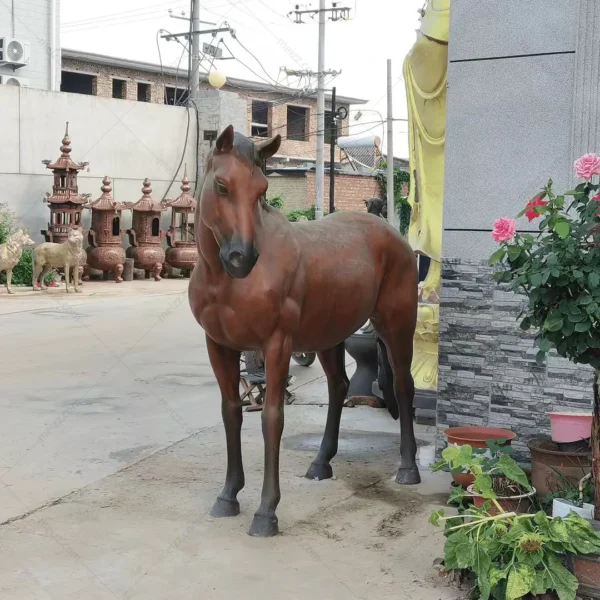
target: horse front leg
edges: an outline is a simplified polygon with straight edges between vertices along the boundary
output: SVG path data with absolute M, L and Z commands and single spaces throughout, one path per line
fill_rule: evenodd
M 255 515 L 249 532 L 251 536 L 269 537 L 278 534 L 278 520 L 276 514 L 276 509 L 280 501 L 279 464 L 280 445 L 284 422 L 284 396 L 292 351 L 291 340 L 282 333 L 278 333 L 270 339 L 264 351 L 266 374 L 266 396 L 262 413 L 262 429 L 264 441 L 264 476 L 261 503 Z
M 225 428 L 227 448 L 227 467 L 225 484 L 211 511 L 211 516 L 218 518 L 235 516 L 239 514 L 240 508 L 237 495 L 244 486 L 245 482 L 241 449 L 242 405 L 239 392 L 240 372 L 240 353 L 216 343 L 210 337 L 206 336 L 209 358 L 221 392 L 222 402 L 222 416 Z

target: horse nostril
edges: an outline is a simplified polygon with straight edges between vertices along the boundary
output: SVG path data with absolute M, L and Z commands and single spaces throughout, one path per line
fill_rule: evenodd
M 238 250 L 234 250 L 229 253 L 229 261 L 232 266 L 236 268 L 242 267 L 244 256 L 242 252 Z

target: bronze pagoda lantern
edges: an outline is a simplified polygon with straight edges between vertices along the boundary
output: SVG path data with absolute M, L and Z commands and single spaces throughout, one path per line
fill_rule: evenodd
M 122 236 L 124 232 L 121 228 L 121 215 L 126 206 L 115 201 L 112 195 L 111 179 L 105 175 L 101 189 L 103 194 L 95 201 L 88 206 L 92 213 L 92 221 L 88 236 L 87 260 L 89 267 L 103 272 L 104 280 L 108 279 L 109 271 L 114 273 L 116 283 L 122 283 L 122 274 L 126 257 L 125 251 L 122 246 Z
M 42 230 L 41 233 L 44 237 L 46 242 L 62 243 L 67 240 L 69 230 L 75 228 L 83 230 L 82 221 L 82 210 L 87 201 L 87 197 L 78 193 L 78 172 L 88 166 L 88 162 L 75 163 L 70 157 L 71 149 L 71 143 L 68 132 L 68 123 L 67 121 L 65 134 L 60 148 L 61 156 L 54 162 L 47 160 L 42 161 L 48 169 L 52 170 L 54 175 L 53 189 L 52 194 L 48 194 L 44 201 L 49 204 L 51 215 L 47 230 Z
M 174 200 L 168 202 L 164 205 L 171 208 L 171 225 L 167 233 L 167 242 L 166 261 L 169 265 L 182 271 L 184 276 L 188 276 L 198 260 L 198 251 L 196 245 L 194 231 L 194 224 L 195 198 L 190 194 L 191 188 L 186 167 L 182 181 L 181 189 L 182 193 Z
M 135 268 L 144 270 L 147 279 L 151 272 L 157 282 L 161 280 L 160 275 L 165 258 L 165 252 L 162 246 L 162 240 L 166 233 L 160 230 L 160 217 L 165 208 L 151 197 L 152 190 L 150 181 L 147 177 L 143 182 L 142 197 L 130 207 L 133 213 L 131 229 L 127 230 L 131 246 L 126 251 L 127 258 L 133 258 Z

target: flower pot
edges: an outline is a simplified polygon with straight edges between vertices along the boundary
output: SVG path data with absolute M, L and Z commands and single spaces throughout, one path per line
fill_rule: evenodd
M 568 480 L 577 486 L 580 480 L 591 471 L 591 454 L 587 452 L 562 452 L 553 441 L 542 439 L 533 439 L 528 445 L 531 455 L 531 478 L 532 484 L 537 490 L 538 498 L 542 498 L 548 494 L 558 492 L 564 485 L 564 480 Z
M 475 476 L 470 473 L 457 473 L 452 475 L 453 481 L 464 489 L 466 490 L 475 483 Z
M 486 448 L 486 441 L 490 440 L 507 439 L 506 445 L 510 445 L 511 441 L 518 437 L 512 431 L 504 429 L 487 427 L 472 426 L 470 427 L 460 427 L 445 429 L 444 434 L 448 440 L 448 444 L 454 444 L 458 446 L 469 445 L 474 448 L 478 448 L 482 449 Z
M 577 555 L 569 557 L 569 565 L 570 569 L 578 579 L 579 583 L 578 593 L 590 598 L 600 600 L 600 554 L 590 554 L 588 555 Z M 596 531 L 600 531 L 600 522 L 593 520 L 590 522 Z
M 576 413 L 554 412 L 548 414 L 551 424 L 552 440 L 556 443 L 570 443 L 591 438 L 592 413 Z
M 574 512 L 579 516 L 588 520 L 593 520 L 594 507 L 592 504 L 584 503 L 583 507 L 579 507 L 571 502 L 561 498 L 557 498 L 553 499 L 552 516 L 554 518 L 558 517 L 565 518 L 572 512 Z
M 499 497 L 495 499 L 505 512 L 526 513 L 531 509 L 532 503 L 532 499 L 536 493 L 535 487 L 531 491 L 520 495 L 508 497 Z M 481 495 L 474 491 L 473 486 L 469 486 L 467 490 L 469 495 L 473 498 L 474 504 L 476 508 L 481 508 L 488 500 Z M 489 515 L 496 515 L 500 513 L 493 503 L 489 510 Z

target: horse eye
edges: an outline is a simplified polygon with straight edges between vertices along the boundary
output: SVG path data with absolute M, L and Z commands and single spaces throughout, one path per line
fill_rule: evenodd
M 228 194 L 227 187 L 223 184 L 219 182 L 216 183 L 217 189 L 217 191 L 219 195 L 226 195 Z

